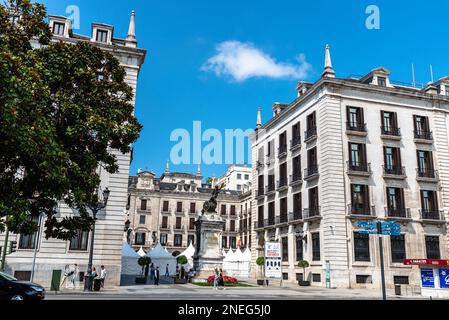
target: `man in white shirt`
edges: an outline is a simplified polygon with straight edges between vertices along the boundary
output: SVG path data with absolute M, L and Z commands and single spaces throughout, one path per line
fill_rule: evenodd
M 104 288 L 104 283 L 105 279 L 107 276 L 107 271 L 106 271 L 104 266 L 101 266 L 100 279 L 101 283 L 101 287 Z

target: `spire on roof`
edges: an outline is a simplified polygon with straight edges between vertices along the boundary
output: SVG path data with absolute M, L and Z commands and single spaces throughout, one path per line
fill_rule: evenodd
M 197 176 L 201 176 L 201 166 L 202 165 L 198 164 Z
M 131 15 L 128 32 L 125 44 L 130 47 L 137 47 L 137 43 L 135 29 L 135 13 L 134 9 L 131 13 Z
M 325 62 L 324 71 L 322 75 L 322 77 L 335 78 L 335 72 L 332 66 L 331 54 L 330 53 L 330 45 L 328 44 L 326 45 L 325 58 Z
M 262 126 L 261 113 L 261 107 L 259 107 L 258 110 L 257 115 L 257 119 L 256 128 L 258 129 Z
M 169 160 L 167 160 L 165 174 L 169 174 L 170 173 Z

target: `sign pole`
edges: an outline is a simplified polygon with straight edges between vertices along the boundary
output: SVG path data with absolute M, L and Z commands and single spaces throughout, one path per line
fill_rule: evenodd
M 379 221 L 377 223 L 377 230 L 379 237 L 379 244 L 380 256 L 381 272 L 381 276 L 382 294 L 383 300 L 384 300 L 388 299 L 386 297 L 385 278 L 384 263 L 383 251 L 382 234 L 382 223 L 383 222 Z
M 6 253 L 8 243 L 9 233 L 8 227 L 6 225 L 6 230 L 4 242 L 4 245 L 2 249 L 1 266 L 0 270 L 3 272 L 5 271 L 5 267 Z

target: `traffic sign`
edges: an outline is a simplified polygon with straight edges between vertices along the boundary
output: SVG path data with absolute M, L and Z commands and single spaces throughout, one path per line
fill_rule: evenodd
M 368 234 L 379 234 L 378 227 L 378 223 L 380 222 L 381 224 L 381 230 L 380 234 L 385 235 L 400 235 L 401 233 L 401 229 L 399 224 L 393 221 L 392 221 L 361 221 L 357 223 L 357 227 L 361 229 L 360 230 L 356 230 L 357 233 Z

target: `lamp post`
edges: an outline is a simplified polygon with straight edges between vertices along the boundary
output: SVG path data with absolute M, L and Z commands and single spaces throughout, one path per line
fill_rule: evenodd
M 90 244 L 89 259 L 87 271 L 87 275 L 85 275 L 84 284 L 84 291 L 92 291 L 92 283 L 93 279 L 92 277 L 93 261 L 94 239 L 95 232 L 96 216 L 99 211 L 103 209 L 107 206 L 108 199 L 109 197 L 110 191 L 107 187 L 103 192 L 103 201 L 96 201 L 88 205 L 88 208 L 92 211 L 94 222 L 93 227 L 92 225 Z M 97 196 L 98 198 L 98 193 Z

